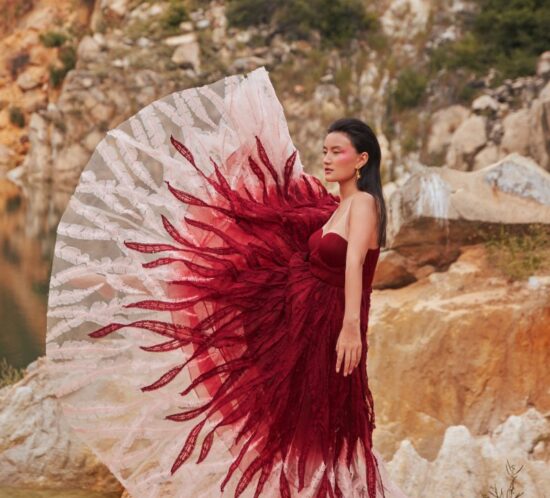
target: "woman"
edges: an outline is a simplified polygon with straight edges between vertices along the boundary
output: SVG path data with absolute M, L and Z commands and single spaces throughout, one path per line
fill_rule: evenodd
M 93 154 L 59 225 L 49 296 L 47 348 L 51 372 L 66 420 L 135 498 L 172 497 L 392 497 L 403 496 L 390 482 L 372 447 L 374 412 L 366 374 L 368 312 L 372 279 L 385 231 L 384 205 L 380 185 L 380 148 L 372 131 L 359 120 L 340 120 L 332 125 L 323 145 L 327 180 L 340 182 L 340 198 L 328 193 L 319 180 L 305 173 L 288 133 L 286 120 L 264 67 L 244 75 L 230 76 L 211 84 L 178 92 L 152 103 L 108 134 Z

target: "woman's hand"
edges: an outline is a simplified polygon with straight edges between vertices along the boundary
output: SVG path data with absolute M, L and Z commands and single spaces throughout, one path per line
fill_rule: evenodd
M 343 362 L 343 373 L 345 377 L 352 372 L 354 368 L 358 365 L 361 357 L 362 345 L 360 331 L 359 322 L 350 322 L 344 321 L 343 325 L 338 338 L 336 346 L 337 357 L 336 364 L 336 373 L 338 373 Z

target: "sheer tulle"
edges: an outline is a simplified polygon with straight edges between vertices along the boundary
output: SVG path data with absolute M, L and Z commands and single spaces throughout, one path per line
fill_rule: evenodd
M 320 229 L 340 202 L 317 179 L 305 173 L 291 141 L 281 107 L 263 67 L 245 75 L 230 76 L 212 84 L 175 93 L 149 105 L 107 135 L 95 151 L 59 225 L 49 296 L 47 352 L 65 416 L 72 427 L 136 498 L 209 496 L 402 497 L 397 489 L 388 494 L 390 483 L 372 445 L 374 411 L 366 371 L 367 344 L 365 335 L 360 366 L 348 377 L 335 373 L 335 346 L 343 317 L 345 241 L 333 235 L 321 237 Z M 367 330 L 372 278 L 379 250 L 369 252 L 364 268 L 361 330 Z M 340 254 L 340 263 L 322 258 L 322 244 Z

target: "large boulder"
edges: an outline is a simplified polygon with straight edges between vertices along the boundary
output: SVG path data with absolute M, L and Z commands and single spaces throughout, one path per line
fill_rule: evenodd
M 0 390 L 0 486 L 23 488 L 56 490 L 77 489 L 101 492 L 122 492 L 122 487 L 118 481 L 109 471 L 80 440 L 64 421 L 60 407 L 48 375 L 46 358 L 42 357 L 29 365 L 23 379 L 16 383 Z
M 460 124 L 452 136 L 450 142 L 446 157 L 446 164 L 451 167 L 456 169 L 465 171 L 469 170 L 475 156 L 487 143 L 487 120 L 484 116 L 472 114 Z
M 466 107 L 459 105 L 454 105 L 449 107 L 438 110 L 432 116 L 430 122 L 430 129 L 427 142 L 427 152 L 429 156 L 439 162 L 438 159 L 443 159 L 446 152 L 450 144 L 454 133 L 461 124 L 469 116 L 469 111 Z
M 521 109 L 507 115 L 503 121 L 503 127 L 504 133 L 502 137 L 500 145 L 503 153 L 506 154 L 516 152 L 523 155 L 528 155 L 530 150 L 529 144 L 532 131 L 530 125 L 530 112 L 526 109 Z
M 450 426 L 446 429 L 442 444 L 437 456 L 432 462 L 420 457 L 409 440 L 404 440 L 387 468 L 410 498 L 469 498 L 487 496 L 494 485 L 499 492 L 509 490 L 511 474 L 517 473 L 516 493 L 522 492 L 526 498 L 546 498 L 550 489 L 550 476 L 549 447 L 550 426 L 549 419 L 534 409 L 530 409 L 518 416 L 512 416 L 493 430 L 482 436 L 473 436 L 465 425 Z M 498 494 L 498 496 L 512 496 L 509 494 Z
M 550 171 L 550 80 L 539 95 L 539 96 L 532 104 L 530 112 L 530 148 L 531 154 L 541 166 Z
M 512 153 L 495 164 L 472 172 L 465 172 L 446 167 L 420 167 L 401 187 L 388 196 L 387 205 L 388 212 L 387 247 L 410 261 L 398 260 L 394 254 L 388 251 L 382 251 L 379 267 L 373 285 L 378 288 L 399 286 L 399 282 L 406 284 L 411 281 L 410 275 L 415 275 L 424 265 L 431 265 L 434 269 L 443 270 L 459 256 L 461 246 L 482 241 L 493 230 L 503 224 L 514 230 L 521 231 L 534 224 L 542 223 L 550 229 L 550 174 L 528 158 Z M 427 274 L 424 268 L 422 275 Z
M 371 299 L 371 313 L 369 323 L 369 353 L 368 368 L 377 419 L 376 442 L 386 456 L 392 455 L 401 439 L 410 439 L 423 457 L 433 459 L 438 452 L 447 427 L 462 423 L 474 434 L 479 435 L 493 429 L 510 415 L 521 413 L 531 406 L 543 413 L 550 412 L 550 395 L 547 382 L 550 375 L 550 271 L 542 269 L 534 272 L 531 278 L 511 282 L 493 263 L 485 243 L 462 247 L 460 256 L 445 272 L 433 272 L 427 277 L 399 289 L 374 290 Z

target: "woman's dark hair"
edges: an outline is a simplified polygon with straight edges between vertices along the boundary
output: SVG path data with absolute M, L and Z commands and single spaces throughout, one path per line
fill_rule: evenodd
M 385 246 L 386 241 L 387 212 L 383 195 L 380 170 L 381 164 L 381 149 L 377 137 L 371 128 L 364 122 L 356 118 L 342 118 L 333 122 L 327 129 L 327 133 L 336 132 L 341 132 L 347 135 L 355 149 L 358 153 L 367 152 L 369 157 L 367 163 L 359 169 L 360 174 L 357 184 L 359 190 L 365 191 L 373 195 L 376 201 L 378 216 L 378 242 L 380 247 Z

